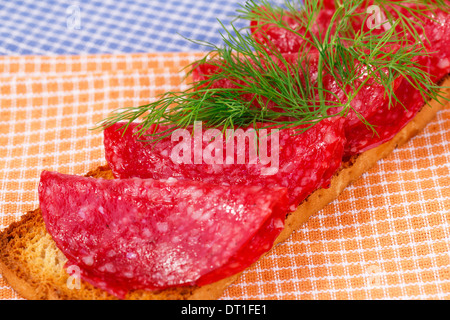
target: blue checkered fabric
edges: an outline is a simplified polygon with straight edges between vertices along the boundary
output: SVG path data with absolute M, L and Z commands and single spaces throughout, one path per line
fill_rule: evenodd
M 218 19 L 228 26 L 240 5 L 244 4 L 246 0 L 108 0 L 102 1 L 82 0 L 78 1 L 50 0 L 46 1 L 26 0 L 0 0 L 0 55 L 49 55 L 148 52 L 170 52 L 206 50 L 206 47 L 187 40 L 184 38 L 206 41 L 219 45 L 222 43 L 220 33 L 221 27 Z M 240 22 L 235 25 L 241 27 L 248 22 Z M 272 3 L 283 3 L 278 0 Z

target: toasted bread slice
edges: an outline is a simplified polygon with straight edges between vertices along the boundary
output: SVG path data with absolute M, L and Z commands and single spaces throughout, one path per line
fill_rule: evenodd
M 64 265 L 67 260 L 55 244 L 51 237 L 47 232 L 39 208 L 25 214 L 20 221 L 13 223 L 0 234 L 0 271 L 9 284 L 23 297 L 27 299 L 116 299 L 115 297 L 83 281 L 79 281 L 79 286 L 72 285 L 74 280 L 65 270 Z M 275 241 L 275 245 L 287 239 L 291 233 L 302 225 L 310 216 L 323 208 L 329 203 L 337 198 L 344 188 L 371 168 L 379 160 L 387 156 L 397 147 L 402 145 L 426 126 L 435 116 L 445 103 L 443 99 L 439 101 L 431 101 L 391 140 L 377 147 L 365 152 L 345 163 L 333 178 L 330 187 L 326 189 L 320 189 L 311 194 L 296 210 L 287 216 L 284 230 Z M 130 292 L 126 299 L 218 299 L 227 287 L 239 277 L 238 274 L 211 284 L 200 287 L 183 287 L 151 292 L 140 290 Z M 107 166 L 102 166 L 88 173 L 87 176 L 112 179 L 113 175 Z M 450 78 L 448 77 L 442 82 L 442 86 L 450 86 Z M 449 99 L 450 90 L 446 89 L 442 91 Z

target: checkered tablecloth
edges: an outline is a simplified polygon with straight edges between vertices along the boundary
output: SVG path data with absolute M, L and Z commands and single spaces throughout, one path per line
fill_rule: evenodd
M 218 20 L 227 25 L 236 17 L 236 9 L 246 1 L 240 0 L 216 0 L 212 1 L 202 0 L 191 1 L 185 0 L 115 0 L 96 1 L 86 0 L 81 1 L 59 0 L 38 1 L 32 0 L 0 0 L 0 55 L 29 55 L 108 54 L 146 52 L 179 52 L 205 50 L 205 47 L 185 39 L 205 41 L 216 44 L 221 44 L 220 30 L 222 29 Z M 244 23 L 237 22 L 236 27 L 244 26 Z M 283 3 L 279 0 L 275 0 L 271 3 Z
M 45 169 L 74 174 L 82 174 L 105 163 L 101 132 L 89 130 L 115 108 L 148 103 L 159 93 L 183 87 L 181 68 L 203 55 L 199 46 L 181 39 L 178 35 L 219 43 L 217 17 L 226 20 L 236 7 L 233 1 L 54 1 L 0 1 L 0 103 L 0 230 L 19 219 L 22 214 L 38 207 L 37 188 L 41 171 Z M 246 272 L 223 293 L 222 299 L 450 299 L 450 108 L 446 107 L 415 139 L 394 152 L 347 189 L 339 198 L 314 216 L 288 239 Z M 4 280 L 0 276 L 0 299 L 21 299 Z M 76 18 L 66 20 L 80 9 L 80 30 Z

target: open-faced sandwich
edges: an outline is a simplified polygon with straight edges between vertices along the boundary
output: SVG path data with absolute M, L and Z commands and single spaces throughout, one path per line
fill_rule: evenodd
M 297 6 L 288 1 L 282 9 L 263 1 L 249 1 L 238 11 L 240 18 L 249 21 L 247 29 L 224 29 L 224 46 L 209 45 L 212 49 L 204 58 L 188 66 L 193 81 L 185 91 L 166 93 L 150 104 L 117 110 L 97 126 L 104 132 L 104 145 L 107 164 L 81 176 L 42 171 L 39 187 L 39 208 L 25 215 L 0 234 L 0 270 L 6 280 L 25 298 L 42 299 L 214 299 L 245 270 L 287 237 L 313 214 L 338 197 L 345 187 L 425 126 L 449 99 L 450 46 L 449 1 L 389 1 L 337 0 L 305 1 Z M 46 259 L 25 250 L 29 242 L 47 250 Z

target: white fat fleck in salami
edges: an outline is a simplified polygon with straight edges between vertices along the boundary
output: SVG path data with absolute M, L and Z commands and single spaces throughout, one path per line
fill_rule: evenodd
M 262 254 L 271 248 L 275 239 L 283 228 L 287 207 L 287 189 L 278 187 L 242 186 L 231 187 L 175 179 L 159 180 L 134 178 L 106 180 L 68 175 L 44 171 L 39 184 L 40 206 L 47 230 L 68 260 L 68 265 L 78 265 L 84 280 L 121 298 L 131 289 L 158 290 L 176 286 L 201 285 L 214 282 L 241 271 L 257 260 Z
M 450 62 L 448 58 L 444 58 L 440 59 L 437 65 L 437 67 L 438 67 L 442 69 L 446 69 L 450 67 Z

